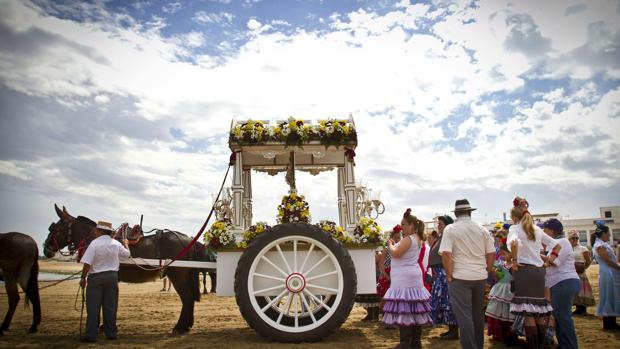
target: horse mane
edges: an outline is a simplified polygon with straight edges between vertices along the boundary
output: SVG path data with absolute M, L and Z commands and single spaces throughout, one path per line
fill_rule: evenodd
M 79 216 L 75 219 L 80 222 L 81 222 L 90 226 L 95 226 L 97 225 L 96 222 L 95 222 L 87 217 L 83 216 Z

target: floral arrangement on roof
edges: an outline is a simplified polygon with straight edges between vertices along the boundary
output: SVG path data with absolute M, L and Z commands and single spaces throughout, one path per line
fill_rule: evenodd
M 353 242 L 361 244 L 372 243 L 382 243 L 382 236 L 383 236 L 381 228 L 374 220 L 368 217 L 362 217 L 360 220 L 359 225 L 355 228 L 353 236 Z
M 309 223 L 311 218 L 310 213 L 309 206 L 303 195 L 298 195 L 295 190 L 291 190 L 288 195 L 283 196 L 281 203 L 278 207 L 277 221 L 279 224 L 284 223 L 289 223 L 304 222 Z
M 254 120 L 250 119 L 243 123 L 238 123 L 234 125 L 231 131 L 231 138 L 235 139 L 239 142 L 246 143 L 262 143 L 269 140 L 269 133 L 263 122 L 258 120 Z
M 242 248 L 247 248 L 251 240 L 255 238 L 258 235 L 266 231 L 272 227 L 265 222 L 257 222 L 256 224 L 251 226 L 243 233 L 243 240 L 237 243 L 237 247 Z
M 218 220 L 212 224 L 210 228 L 204 234 L 204 241 L 207 248 L 211 249 L 215 249 L 231 247 L 236 247 L 234 235 L 231 230 L 232 226 L 230 220 Z
M 357 135 L 354 124 L 348 120 L 340 119 L 333 119 L 321 120 L 316 124 L 307 123 L 302 119 L 290 117 L 286 120 L 267 126 L 261 121 L 251 120 L 235 123 L 231 129 L 230 138 L 230 143 L 235 143 L 245 145 L 256 145 L 265 144 L 269 142 L 284 142 L 287 146 L 294 145 L 300 146 L 313 141 L 318 141 L 322 144 L 327 146 L 332 145 L 343 145 L 357 142 Z
M 327 220 L 322 220 L 315 225 L 323 231 L 330 233 L 334 239 L 344 244 L 349 244 L 353 242 L 350 236 L 347 235 L 342 227 L 337 226 L 335 222 Z

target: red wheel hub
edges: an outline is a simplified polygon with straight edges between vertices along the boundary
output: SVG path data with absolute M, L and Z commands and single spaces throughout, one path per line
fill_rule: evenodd
M 305 289 L 306 285 L 306 281 L 302 274 L 298 273 L 291 273 L 287 278 L 285 282 L 286 286 L 286 287 L 290 292 L 295 293 L 299 293 L 303 291 Z

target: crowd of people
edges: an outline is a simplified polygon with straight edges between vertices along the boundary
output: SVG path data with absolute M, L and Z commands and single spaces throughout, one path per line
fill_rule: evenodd
M 378 302 L 371 307 L 367 319 L 380 319 L 386 328 L 399 328 L 400 340 L 396 348 L 421 348 L 422 326 L 447 326 L 447 331 L 440 334 L 440 338 L 459 341 L 462 348 L 483 348 L 485 329 L 489 336 L 510 346 L 519 344 L 522 336 L 528 348 L 542 348 L 557 342 L 557 348 L 567 349 L 579 347 L 572 316 L 587 313 L 587 307 L 597 306 L 593 313 L 602 319 L 602 329 L 612 331 L 620 329 L 616 319 L 620 314 L 620 263 L 609 242 L 611 233 L 603 221 L 597 221 L 595 230 L 590 239 L 591 249 L 579 243 L 579 234 L 575 230 L 565 233 L 561 221 L 554 219 L 536 223 L 529 211 L 529 203 L 525 198 L 516 197 L 513 202 L 511 213 L 512 224 L 498 222 L 491 231 L 471 220 L 471 212 L 475 210 L 466 199 L 456 200 L 453 219 L 450 215 L 435 216 L 436 230 L 425 235 L 425 224 L 408 209 L 404 214 L 401 223 L 388 232 L 389 236 L 386 248 L 377 255 L 377 288 Z M 586 271 L 594 261 L 599 264 L 599 302 L 595 301 Z

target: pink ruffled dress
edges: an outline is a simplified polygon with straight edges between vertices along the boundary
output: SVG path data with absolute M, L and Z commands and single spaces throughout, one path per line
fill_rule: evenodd
M 422 271 L 418 261 L 420 251 L 419 240 L 412 236 L 408 236 L 412 243 L 410 248 L 399 258 L 392 257 L 391 264 L 391 283 L 390 287 L 383 298 L 385 302 L 383 307 L 384 313 L 383 321 L 386 325 L 391 326 L 407 327 L 414 326 L 431 326 L 433 322 L 431 317 L 430 294 L 424 285 Z

